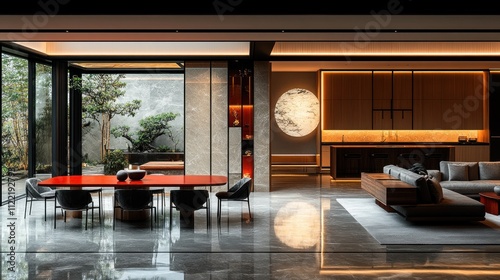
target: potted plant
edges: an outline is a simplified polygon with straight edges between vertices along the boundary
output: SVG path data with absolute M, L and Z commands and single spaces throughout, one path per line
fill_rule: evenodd
M 128 164 L 126 157 L 122 150 L 109 150 L 105 157 L 104 162 L 104 174 L 109 175 L 114 175 L 120 170 L 124 169 Z

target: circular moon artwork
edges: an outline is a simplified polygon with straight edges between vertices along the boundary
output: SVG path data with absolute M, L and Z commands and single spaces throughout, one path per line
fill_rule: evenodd
M 275 118 L 279 128 L 285 133 L 290 136 L 297 137 L 305 136 L 311 133 L 318 126 L 320 118 L 319 113 L 319 100 L 311 91 L 300 88 L 295 88 L 289 90 L 281 95 L 276 104 L 275 111 Z

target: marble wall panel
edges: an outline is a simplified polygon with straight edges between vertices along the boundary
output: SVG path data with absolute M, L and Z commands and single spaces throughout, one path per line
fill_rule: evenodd
M 211 113 L 212 117 L 211 126 L 211 173 L 215 175 L 227 175 L 228 171 L 228 90 L 228 72 L 227 63 L 223 62 L 216 63 L 212 63 L 211 80 Z M 213 191 L 226 190 L 228 186 L 219 186 L 213 188 Z
M 254 65 L 254 156 L 254 191 L 270 191 L 270 182 L 271 178 L 270 167 L 270 73 L 271 75 L 270 63 L 266 62 L 255 62 Z
M 241 127 L 228 127 L 227 72 L 227 65 L 223 63 L 196 62 L 186 63 L 185 80 L 186 84 L 185 111 L 186 132 L 185 141 L 186 174 L 216 174 L 229 176 L 229 185 L 241 177 L 241 151 L 242 147 L 241 136 Z M 254 191 L 270 191 L 270 106 L 269 102 L 270 66 L 268 62 L 255 63 L 254 94 Z
M 229 173 L 232 174 L 236 174 L 241 180 L 241 176 L 242 161 L 241 159 L 242 143 L 241 139 L 242 131 L 241 127 L 229 127 L 229 149 L 228 153 Z
M 211 168 L 211 148 L 209 144 L 211 140 L 211 90 L 210 81 L 211 75 L 210 66 L 210 62 L 187 62 L 185 65 L 185 174 L 210 174 Z

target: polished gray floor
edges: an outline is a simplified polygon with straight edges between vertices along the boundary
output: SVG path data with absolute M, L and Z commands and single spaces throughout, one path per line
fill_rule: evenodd
M 237 202 L 223 203 L 222 220 L 218 225 L 216 218 L 217 199 L 212 191 L 211 203 L 212 226 L 208 231 L 203 210 L 196 212 L 194 229 L 180 228 L 179 212 L 174 212 L 170 228 L 168 206 L 150 231 L 149 221 L 137 222 L 117 221 L 116 230 L 112 229 L 112 190 L 104 191 L 104 222 L 100 225 L 96 215 L 86 231 L 83 218 L 69 218 L 65 224 L 59 212 L 57 216 L 57 229 L 53 225 L 53 204 L 49 203 L 48 219 L 44 222 L 43 203 L 34 203 L 32 213 L 24 219 L 24 199 L 18 201 L 11 215 L 7 206 L 2 206 L 0 214 L 2 225 L 2 279 L 364 279 L 500 279 L 500 246 L 383 246 L 370 236 L 335 199 L 343 197 L 369 197 L 360 187 L 359 182 L 331 182 L 328 176 L 304 176 L 282 175 L 272 177 L 272 191 L 268 193 L 255 192 L 251 194 L 252 220 L 248 214 L 246 204 Z

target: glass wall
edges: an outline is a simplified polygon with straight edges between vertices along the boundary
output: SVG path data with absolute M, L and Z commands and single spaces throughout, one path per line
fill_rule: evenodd
M 83 74 L 81 81 L 87 81 L 78 92 L 82 94 L 82 139 L 83 173 L 103 173 L 103 159 L 108 151 L 121 150 L 130 164 L 141 164 L 150 160 L 184 160 L 184 73 L 176 72 L 111 74 L 107 72 L 103 74 Z M 10 174 L 14 174 L 18 181 L 16 187 L 20 194 L 24 194 L 24 180 L 29 176 L 50 177 L 52 172 L 53 112 L 52 108 L 54 95 L 53 88 L 53 67 L 38 58 L 32 59 L 8 50 L 2 50 L 1 88 L 2 142 L 2 182 Z M 7 198 L 3 183 L 1 201 Z M 148 154 L 154 157 L 136 157 Z
M 52 153 L 52 108 L 51 110 L 52 102 L 52 82 L 51 67 L 47 65 L 36 63 L 35 92 L 35 142 L 36 152 L 35 161 L 36 167 L 35 172 L 38 174 L 50 174 L 52 161 L 51 155 Z
M 94 74 L 83 74 L 81 90 L 82 94 L 83 127 L 82 134 L 82 154 L 84 159 L 82 173 L 104 173 L 103 163 L 106 155 L 109 151 L 120 150 L 124 153 L 128 163 L 136 166 L 151 161 L 172 161 L 177 160 L 184 161 L 184 73 L 178 73 Z M 101 96 L 99 100 L 94 96 Z M 103 96 L 107 96 L 104 101 Z
M 5 175 L 7 170 L 14 172 L 17 174 L 27 173 L 28 167 L 28 72 L 28 60 L 7 54 L 2 54 L 2 174 Z

